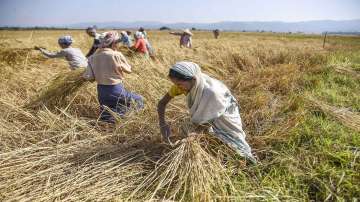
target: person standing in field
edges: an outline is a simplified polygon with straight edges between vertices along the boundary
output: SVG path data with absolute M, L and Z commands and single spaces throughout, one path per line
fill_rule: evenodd
M 94 40 L 91 48 L 87 54 L 86 53 L 86 57 L 89 57 L 97 51 L 95 50 L 97 50 L 100 43 L 100 39 L 101 35 L 97 33 L 95 28 L 93 27 L 88 27 L 86 30 L 86 32 L 89 36 L 94 38 Z
M 72 37 L 68 35 L 64 36 L 63 36 L 58 39 L 58 44 L 63 49 L 57 52 L 51 52 L 45 49 L 46 48 L 37 47 L 36 45 L 35 49 L 40 51 L 41 53 L 47 57 L 52 58 L 64 58 L 68 61 L 71 70 L 74 70 L 78 68 L 83 67 L 83 68 L 87 67 L 87 59 L 79 48 L 75 48 L 71 47 L 71 45 L 73 41 Z
M 123 86 L 122 82 L 126 73 L 132 73 L 131 67 L 121 52 L 115 51 L 119 38 L 118 32 L 113 31 L 111 32 L 107 32 L 105 36 L 100 40 L 99 50 L 93 55 L 88 58 L 88 65 L 83 76 L 85 79 L 97 82 L 98 99 L 100 106 L 101 113 L 100 120 L 107 122 L 114 123 L 115 119 L 107 110 L 106 107 L 108 108 L 122 117 L 129 111 L 133 103 L 135 104 L 134 109 L 142 109 L 144 105 L 142 96 L 128 91 Z
M 217 39 L 218 39 L 218 38 L 220 34 L 220 30 L 219 29 L 215 29 L 214 31 L 213 29 L 214 38 Z
M 147 58 L 149 56 L 148 51 L 146 44 L 146 42 L 144 38 L 144 36 L 142 32 L 137 31 L 134 35 L 135 41 L 135 43 L 133 47 L 131 48 L 134 49 L 136 52 L 144 54 Z
M 182 31 L 184 32 L 170 32 L 170 34 L 180 36 L 180 48 L 184 47 L 189 48 L 193 47 L 192 46 L 192 38 L 193 34 L 191 33 L 189 29 L 185 29 L 185 30 Z
M 166 106 L 175 96 L 186 95 L 187 105 L 190 110 L 191 122 L 198 124 L 210 124 L 210 132 L 226 144 L 235 150 L 239 154 L 251 162 L 256 163 L 256 161 L 251 152 L 251 149 L 245 139 L 245 133 L 242 128 L 242 123 L 239 111 L 238 103 L 227 87 L 221 82 L 203 73 L 198 65 L 192 62 L 183 61 L 175 64 L 170 68 L 168 76 L 174 85 L 169 90 L 158 103 L 158 111 L 160 130 L 164 140 L 170 143 L 169 138 L 171 131 L 169 126 L 165 120 L 165 114 Z

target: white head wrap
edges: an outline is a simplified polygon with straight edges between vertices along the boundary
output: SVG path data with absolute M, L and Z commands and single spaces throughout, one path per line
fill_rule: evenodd
M 111 31 L 109 32 L 105 32 L 107 33 L 103 36 L 102 36 L 99 38 L 100 42 L 100 47 L 103 48 L 108 47 L 113 43 L 118 41 L 119 39 L 119 34 L 115 31 Z
M 173 70 L 184 75 L 194 77 L 196 81 L 194 85 L 190 91 L 187 95 L 187 104 L 190 110 L 191 121 L 195 123 L 205 123 L 222 115 L 230 104 L 228 98 L 231 94 L 228 88 L 221 82 L 208 76 L 208 75 L 202 73 L 200 68 L 196 63 L 190 62 L 182 61 L 184 62 L 179 62 L 172 66 Z

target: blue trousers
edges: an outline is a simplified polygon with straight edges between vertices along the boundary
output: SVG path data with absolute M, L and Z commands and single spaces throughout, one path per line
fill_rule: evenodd
M 101 112 L 100 119 L 103 121 L 114 122 L 114 117 L 103 107 L 105 106 L 109 107 L 112 111 L 118 114 L 122 117 L 131 109 L 131 103 L 135 103 L 134 109 L 142 109 L 144 106 L 143 99 L 140 95 L 133 93 L 127 91 L 122 84 L 110 85 L 103 85 L 97 84 L 98 96 L 98 100 L 100 104 L 100 108 Z

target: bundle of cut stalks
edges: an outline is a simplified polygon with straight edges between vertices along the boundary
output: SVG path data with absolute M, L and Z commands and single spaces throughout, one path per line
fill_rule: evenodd
M 210 148 L 217 146 L 212 144 L 216 142 L 212 137 L 201 135 L 194 135 L 186 138 L 177 143 L 174 149 L 164 155 L 160 160 L 156 162 L 155 166 L 152 171 L 148 173 L 144 179 L 131 194 L 129 199 L 139 198 L 151 201 L 155 200 L 196 201 L 208 201 L 217 199 L 221 201 L 228 200 L 237 192 L 235 188 L 232 184 L 231 180 L 227 173 L 227 169 L 223 166 L 221 160 L 214 155 Z
M 335 67 L 335 71 L 339 73 L 343 73 L 353 76 L 357 78 L 360 78 L 360 72 L 354 70 L 349 68 L 343 67 Z
M 81 86 L 83 86 L 86 81 L 82 76 L 85 70 L 81 68 L 76 70 L 60 74 L 45 87 L 41 90 L 38 96 L 33 97 L 30 102 L 26 106 L 26 108 L 36 108 L 42 105 L 47 106 L 53 104 L 59 104 L 63 102 L 66 97 L 77 91 Z
M 222 165 L 222 161 L 216 151 L 210 148 L 217 147 L 217 151 L 223 147 L 212 137 L 201 135 L 194 137 L 189 137 L 180 141 L 174 148 L 158 149 L 163 144 L 155 141 L 153 146 L 139 137 L 134 141 L 113 145 L 108 142 L 112 136 L 76 141 L 70 144 L 59 144 L 51 146 L 34 145 L 29 147 L 6 152 L 0 155 L 0 178 L 3 182 L 0 186 L 0 200 L 65 201 L 107 201 L 111 200 L 146 201 L 165 200 L 188 201 L 210 201 L 214 200 L 227 201 L 239 193 L 234 187 L 227 173 L 228 169 Z
M 63 201 L 108 201 L 116 197 L 125 198 L 127 193 L 131 192 L 144 174 L 142 162 L 146 162 L 140 150 L 125 150 L 119 146 L 115 146 L 99 147 L 95 145 L 102 140 L 96 139 L 91 140 L 79 141 L 72 144 L 60 144 L 56 146 L 33 146 L 0 154 L 0 179 L 2 179 L 0 186 L 0 201 Z
M 315 100 L 317 99 L 310 97 L 308 98 L 310 102 L 315 108 L 319 109 L 326 114 L 334 118 L 340 122 L 344 125 L 355 130 L 356 131 L 360 131 L 360 114 L 355 112 L 353 112 L 346 108 L 339 108 L 332 106 L 329 105 L 319 100 Z

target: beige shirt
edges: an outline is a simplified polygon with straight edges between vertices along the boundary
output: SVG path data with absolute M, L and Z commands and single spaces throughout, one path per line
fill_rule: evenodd
M 124 73 L 131 73 L 131 67 L 126 60 L 122 53 L 113 50 L 109 48 L 103 48 L 105 49 L 100 49 L 93 55 L 88 58 L 88 65 L 84 74 L 84 78 L 88 80 L 96 80 L 97 83 L 103 85 L 114 85 L 122 82 L 122 80 L 124 77 Z

